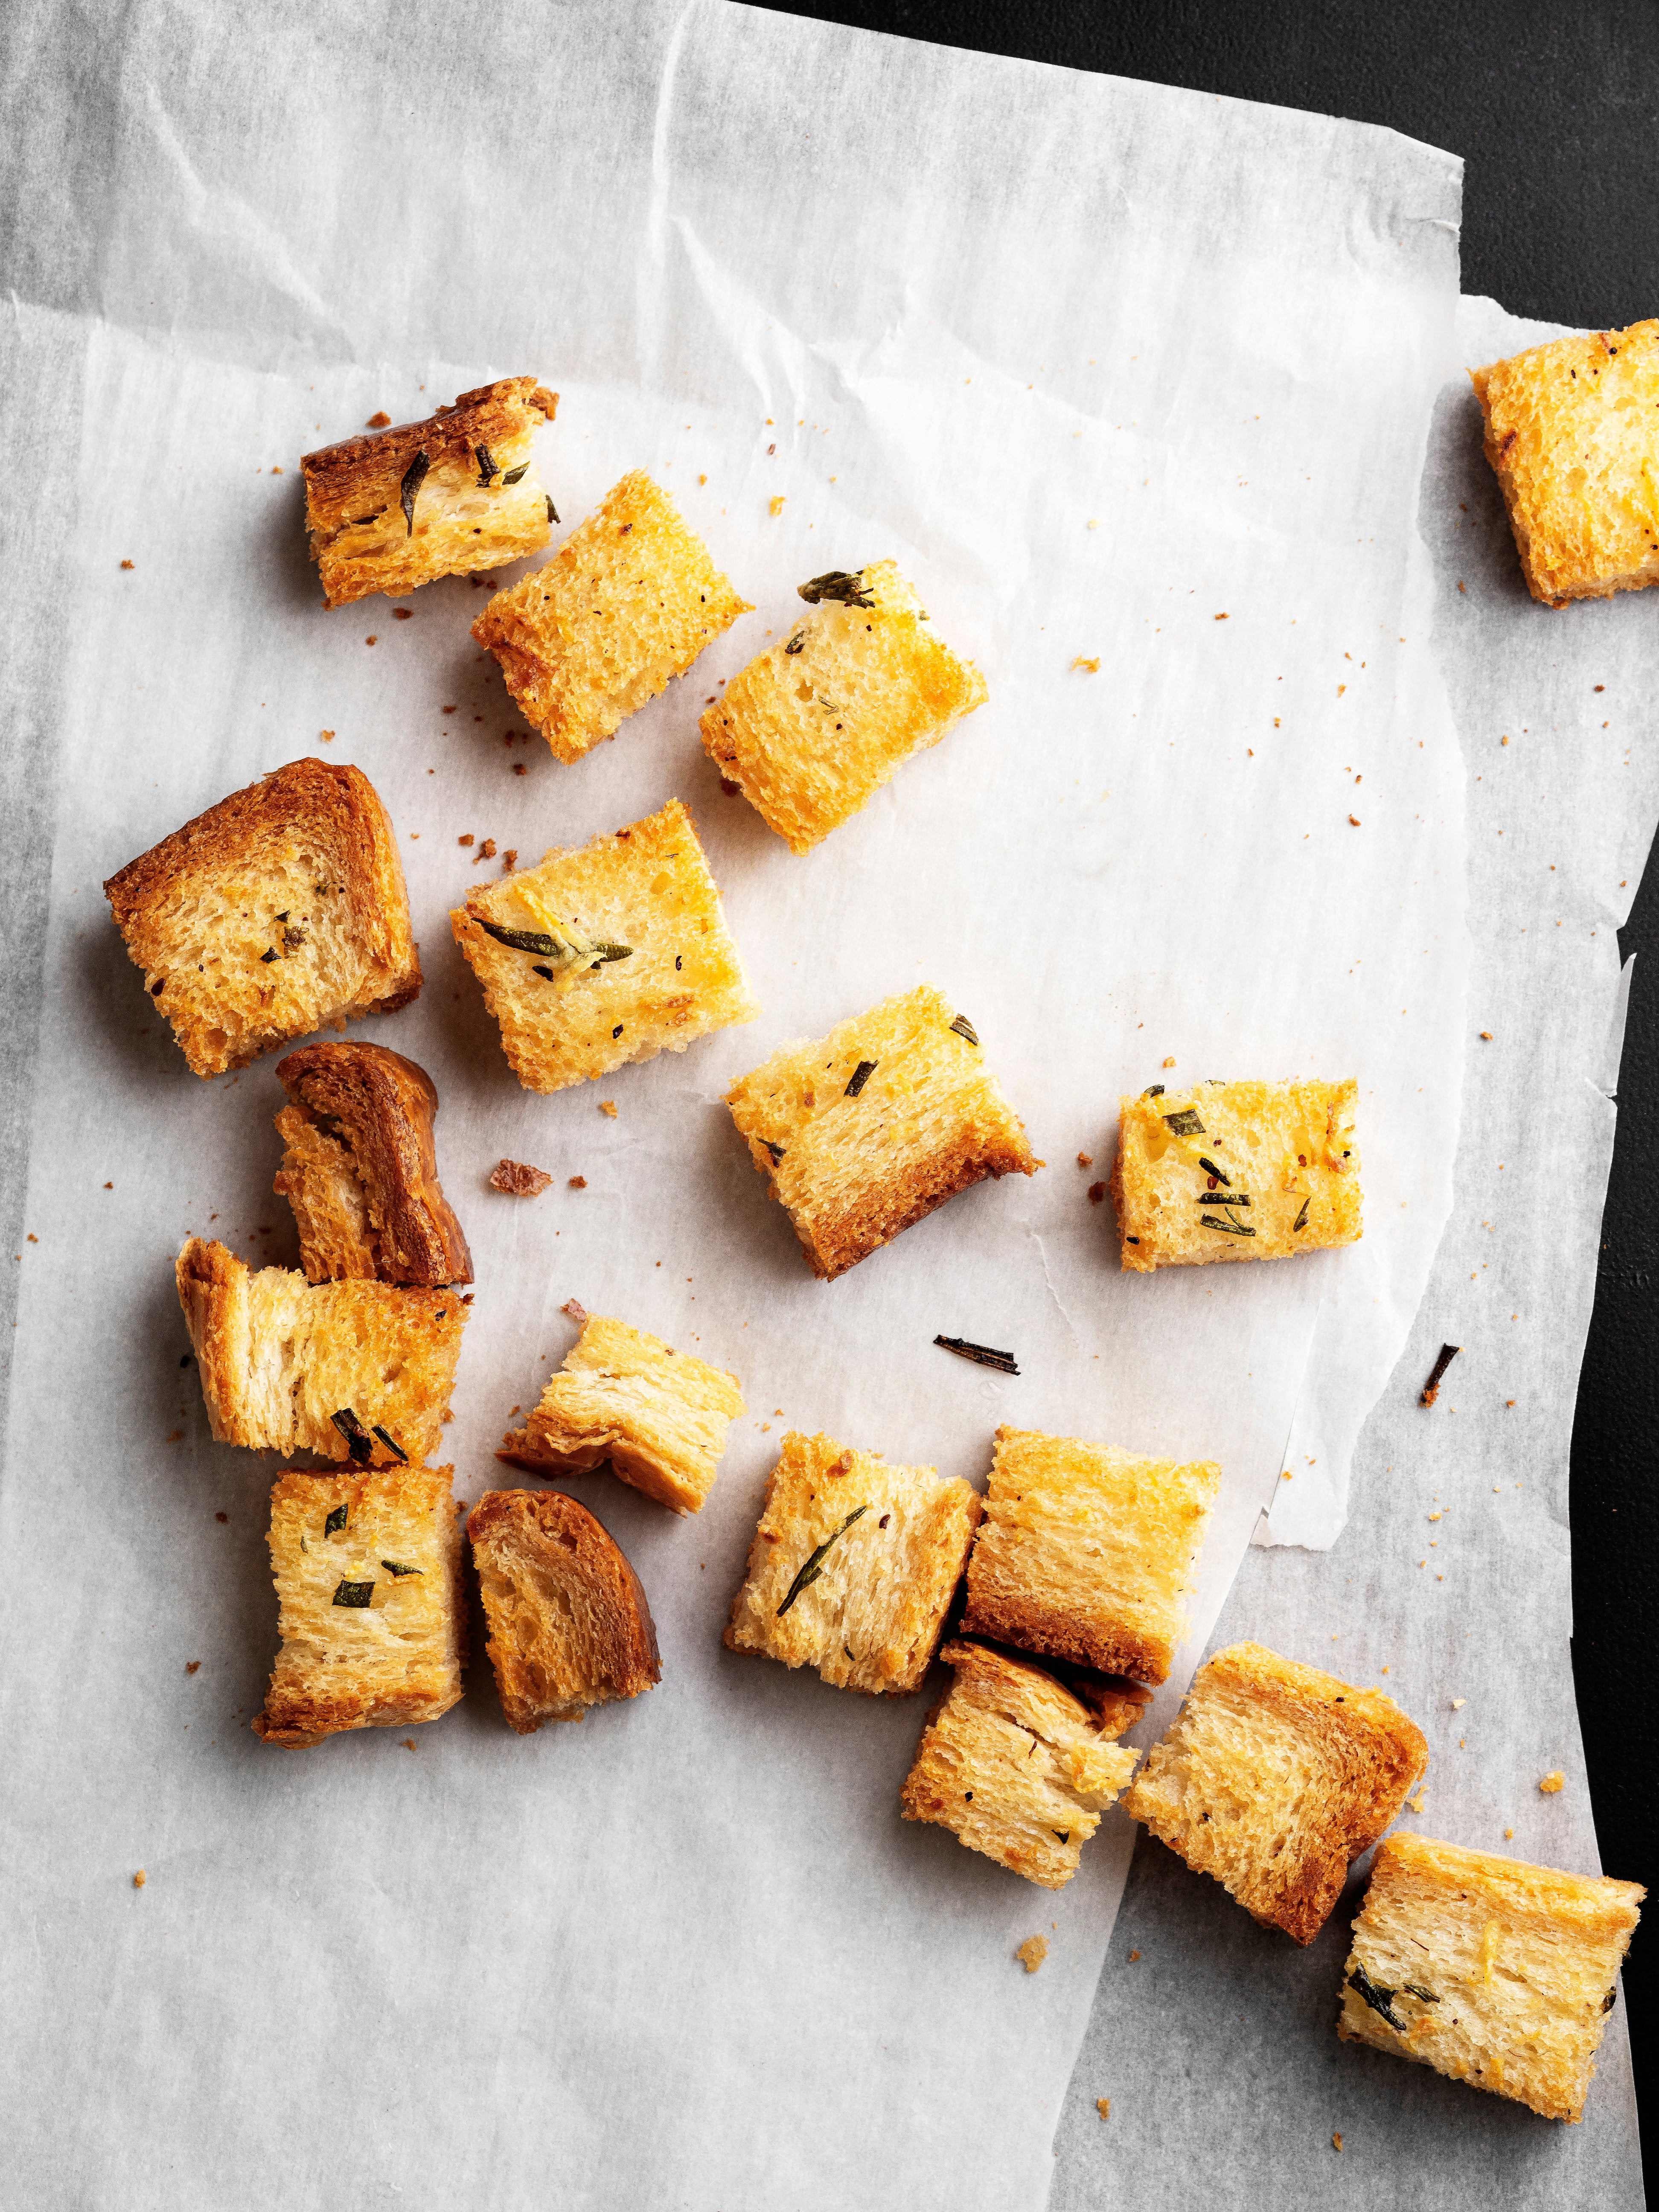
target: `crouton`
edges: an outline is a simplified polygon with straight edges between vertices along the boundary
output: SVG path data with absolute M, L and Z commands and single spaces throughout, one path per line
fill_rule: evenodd
M 801 598 L 817 604 L 782 641 L 753 659 L 700 718 L 703 745 L 725 778 L 737 784 L 767 823 L 797 853 L 805 853 L 863 806 L 915 752 L 938 743 L 959 720 L 987 700 L 988 686 L 978 668 L 960 659 L 932 632 L 913 589 L 890 559 L 852 574 L 831 573 L 799 587 Z
M 754 1019 L 758 1013 L 691 817 L 677 799 L 659 812 L 578 850 L 550 850 L 539 866 L 469 890 L 465 907 L 450 915 L 456 940 L 478 978 L 514 1073 L 526 1090 L 550 1092 L 688 1044 L 719 1028 Z
M 1125 1271 L 1281 1256 L 1358 1241 L 1362 1234 L 1360 1164 L 1354 1129 L 1358 1084 L 1310 1082 L 1207 1082 L 1176 1093 L 1158 1086 L 1139 1097 L 1121 1098 L 1119 1146 L 1111 1181 Z
M 547 1722 L 580 1721 L 591 1705 L 637 1696 L 660 1680 L 655 1629 L 643 1589 L 619 1547 L 584 1505 L 559 1492 L 491 1491 L 481 1498 L 467 1522 L 487 1624 L 487 1642 L 506 1718 L 518 1734 L 532 1733 Z
M 514 702 L 562 762 L 575 763 L 690 667 L 702 650 L 749 609 L 665 494 L 643 471 L 625 476 L 547 564 L 494 597 L 472 625 L 472 635 L 498 661 Z
M 118 927 L 157 1007 L 168 1019 L 192 1072 L 206 1079 L 246 1065 L 269 1049 L 320 1028 L 405 1006 L 420 993 L 422 976 L 392 823 L 373 787 L 358 769 L 303 757 L 226 798 L 130 863 L 103 885 Z
M 376 592 L 398 597 L 435 578 L 487 568 L 540 550 L 549 541 L 553 507 L 533 459 L 533 433 L 555 416 L 558 397 L 528 375 L 503 379 L 467 392 L 424 421 L 367 432 L 301 457 L 311 545 L 330 609 L 345 605 Z
M 460 1585 L 460 1531 L 450 1490 L 453 1470 L 398 1467 L 341 1476 L 287 1472 L 272 1489 L 270 1548 L 278 1598 L 281 1644 L 263 1711 L 251 1723 L 265 1742 L 305 1748 L 336 1733 L 368 1727 L 402 1727 L 437 1718 L 459 1700 L 466 1650 L 466 1613 Z
M 1247 1643 L 1224 1649 L 1202 1668 L 1166 1738 L 1152 1750 L 1126 1801 L 1128 1810 L 1196 1871 L 1213 1876 L 1260 1923 L 1280 1928 L 1305 1947 L 1316 1936 L 1338 1899 L 1351 1862 L 1371 1846 L 1393 1820 L 1428 1760 L 1421 1731 L 1386 1697 Z
M 833 1279 L 951 1197 L 988 1176 L 1032 1173 L 1042 1165 L 988 1066 L 972 1025 L 932 986 L 923 985 L 842 1024 L 823 1039 L 788 1043 L 728 1090 L 726 1101 L 755 1164 L 787 1212 L 815 1275 Z

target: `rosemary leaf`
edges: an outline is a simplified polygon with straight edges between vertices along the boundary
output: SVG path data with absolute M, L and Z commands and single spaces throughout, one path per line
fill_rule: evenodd
M 1226 1210 L 1235 1206 L 1249 1207 L 1252 1202 L 1249 1194 L 1237 1194 L 1230 1190 L 1224 1195 L 1218 1194 L 1208 1194 L 1194 1201 L 1201 1206 L 1215 1206 Z
M 770 1155 L 775 1164 L 780 1162 L 784 1156 L 784 1148 L 769 1139 L 761 1140 Z
M 372 1459 L 374 1442 L 352 1408 L 349 1407 L 337 1411 L 331 1417 L 333 1425 L 347 1442 L 349 1456 L 355 1463 L 368 1464 Z
M 941 1335 L 934 1337 L 933 1344 L 972 1362 L 1012 1375 L 1020 1373 L 1014 1354 L 983 1346 L 966 1340 Z
M 1196 1109 L 1188 1108 L 1162 1115 L 1173 1134 L 1182 1136 L 1204 1135 L 1206 1132 Z
M 821 1576 L 823 1560 L 835 1542 L 868 1508 L 867 1503 L 853 1509 L 836 1529 L 812 1552 L 797 1575 L 776 1614 L 779 1619 L 788 1611 L 799 1595 Z
M 1382 1987 L 1373 1983 L 1363 1966 L 1356 1963 L 1348 1982 L 1369 2008 L 1375 2011 L 1393 2028 L 1402 2033 L 1407 2024 L 1392 2009 L 1392 2001 L 1395 1992 L 1393 1988 Z
M 1146 1088 L 1142 1096 L 1149 1098 L 1165 1094 L 1166 1086 L 1161 1084 L 1156 1084 Z
M 495 476 L 501 473 L 486 445 L 481 443 L 474 448 L 479 472 L 477 481 L 478 488 L 488 488 Z
M 331 1510 L 325 1520 L 324 1532 L 325 1537 L 346 1529 L 348 1517 L 348 1506 L 343 1503 Z
M 409 1564 L 388 1559 L 383 1559 L 380 1564 L 396 1578 L 422 1575 L 424 1571 Z
M 430 460 L 426 450 L 422 449 L 416 453 L 402 477 L 400 486 L 400 501 L 406 521 L 406 536 L 412 536 L 415 505 L 421 487 L 430 469 Z
M 859 1097 L 877 1065 L 874 1060 L 860 1060 L 845 1089 L 844 1096 L 854 1098 Z
M 869 609 L 875 605 L 874 598 L 865 590 L 862 573 L 830 571 L 816 577 L 798 587 L 799 597 L 811 604 L 833 599 L 860 609 Z
M 1417 1996 L 1425 2003 L 1438 2003 L 1440 2000 L 1437 1995 L 1419 1984 L 1407 1981 L 1402 1986 L 1410 1993 Z
M 561 523 L 552 497 L 549 494 L 546 497 L 546 506 L 547 520 L 550 525 L 556 525 Z
M 1215 1162 L 1206 1156 L 1200 1154 L 1199 1164 L 1207 1173 L 1214 1176 L 1220 1184 L 1231 1186 L 1231 1178 Z
M 976 1048 L 981 1044 L 974 1026 L 965 1015 L 957 1013 L 950 1024 L 951 1029 L 962 1036 L 971 1045 Z
M 532 463 L 526 461 L 514 469 L 505 473 L 501 480 L 504 486 L 516 485 L 528 471 Z
M 1297 1217 L 1292 1224 L 1293 1232 L 1301 1231 L 1306 1226 L 1310 1202 L 1310 1196 L 1304 1196 Z
M 1458 1355 L 1462 1346 L 1443 1343 L 1421 1395 L 1420 1402 L 1424 1407 L 1431 1407 L 1436 1402 L 1441 1381 L 1454 1358 Z
M 1201 1213 L 1200 1225 L 1230 1234 L 1245 1237 L 1255 1237 L 1257 1233 L 1255 1228 L 1220 1218 L 1209 1213 Z
M 343 1578 L 337 1584 L 332 1600 L 333 1607 L 362 1609 L 370 1608 L 374 1584 L 373 1581 L 353 1581 Z
M 803 650 L 805 640 L 805 630 L 796 632 L 787 642 L 783 649 L 787 655 L 797 655 Z
M 408 1455 L 385 1426 L 377 1424 L 373 1426 L 372 1434 L 393 1453 L 400 1463 L 407 1465 L 409 1462 Z

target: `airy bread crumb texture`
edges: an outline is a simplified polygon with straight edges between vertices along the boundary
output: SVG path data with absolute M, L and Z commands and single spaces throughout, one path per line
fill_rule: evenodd
M 737 784 L 767 823 L 797 853 L 806 852 L 863 806 L 913 753 L 933 744 L 988 696 L 985 678 L 973 664 L 960 659 L 931 631 L 915 592 L 889 559 L 840 580 L 849 599 L 824 599 L 799 621 L 786 640 L 761 653 L 732 679 L 720 701 L 707 708 L 699 720 L 703 744 L 725 778 Z
M 1581 598 L 1603 597 L 1659 583 L 1659 320 L 1646 320 L 1619 331 L 1565 337 L 1469 373 L 1485 416 L 1485 454 L 1499 479 L 1527 585 L 1535 599 L 1557 609 Z
M 395 1010 L 417 996 L 422 979 L 392 823 L 368 780 L 356 769 L 304 757 L 226 798 L 132 861 L 103 885 L 117 924 L 155 1005 L 167 1018 L 192 1072 L 206 1079 L 246 1065 L 276 1045 L 368 1013 Z
M 1185 1607 L 1221 1476 L 1218 1464 L 1146 1458 L 1115 1447 L 1005 1426 L 999 1428 L 982 1521 L 968 1567 L 967 1631 L 1101 1670 L 1162 1684 L 1187 1629 Z
M 952 1689 L 930 1716 L 900 1796 L 904 1818 L 949 1827 L 963 1843 L 1036 1884 L 1056 1890 L 1070 1881 L 1079 1863 L 1081 1849 L 1133 1774 L 1139 1753 L 1111 1741 L 1118 1727 L 1103 1722 L 1050 1674 L 1026 1661 L 958 1638 L 945 1644 L 939 1656 L 957 1670 Z
M 1311 1942 L 1336 1903 L 1350 1863 L 1371 1846 L 1399 1813 L 1407 1791 L 1426 1767 L 1428 1752 L 1421 1732 L 1387 1697 L 1247 1643 L 1226 1648 L 1201 1668 L 1170 1733 L 1150 1753 L 1126 1801 L 1128 1811 L 1194 1869 L 1218 1880 L 1261 1923 L 1279 1927 L 1303 1945 Z
M 312 555 L 317 561 L 328 607 L 340 607 L 377 592 L 398 597 L 436 577 L 476 572 L 542 549 L 550 536 L 551 503 L 533 459 L 533 433 L 555 416 L 558 396 L 528 375 L 471 390 L 424 421 L 368 432 L 301 457 Z
M 588 1316 L 561 1370 L 550 1376 L 524 1429 L 504 1436 L 498 1457 L 526 1468 L 568 1473 L 589 1471 L 608 1460 L 618 1478 L 680 1515 L 698 1512 L 712 1489 L 731 1422 L 745 1410 L 737 1378 L 613 1317 Z
M 510 1065 L 526 1090 L 551 1092 L 666 1050 L 679 1051 L 712 1030 L 754 1019 L 758 1012 L 690 814 L 678 799 L 655 814 L 576 851 L 550 850 L 538 866 L 469 890 L 465 907 L 450 914 L 455 939 L 479 980 Z M 541 937 L 574 929 L 592 944 L 596 957 L 550 961 L 547 953 L 500 943 L 485 925 Z
M 474 1508 L 467 1525 L 487 1623 L 487 1642 L 506 1717 L 518 1734 L 532 1733 L 546 1722 L 580 1721 L 591 1705 L 635 1697 L 660 1680 L 655 1629 L 643 1589 L 621 1549 L 586 1508 L 561 1492 L 491 1491 Z
M 789 1431 L 784 1437 L 749 1555 L 745 1581 L 733 1600 L 723 1642 L 733 1650 L 764 1653 L 791 1667 L 812 1666 L 830 1685 L 873 1693 L 911 1692 L 920 1687 L 937 1648 L 981 1510 L 980 1498 L 969 1484 L 926 1468 L 890 1466 L 877 1455 L 842 1446 L 830 1437 Z
M 1522 2102 L 1542 2116 L 1579 2122 L 1617 1980 L 1645 1892 L 1638 1884 L 1561 1872 L 1413 1835 L 1396 1835 L 1379 1846 L 1343 1976 L 1338 2035 L 1432 2066 L 1442 2074 Z
M 690 666 L 704 647 L 749 609 L 665 494 L 644 471 L 626 475 L 543 568 L 495 596 L 472 625 L 472 636 L 495 658 L 519 710 L 544 734 L 556 758 L 576 762 Z
M 272 1488 L 270 1548 L 278 1600 L 281 1645 L 263 1711 L 251 1725 L 266 1742 L 305 1748 L 333 1734 L 368 1727 L 399 1727 L 437 1718 L 460 1699 L 467 1620 L 460 1585 L 460 1530 L 451 1493 L 452 1468 L 390 1468 L 336 1476 L 287 1472 Z
M 1110 1182 L 1126 1271 L 1275 1257 L 1358 1241 L 1362 1234 L 1359 1153 L 1354 1132 L 1358 1083 L 1208 1081 L 1186 1090 L 1120 1099 L 1119 1149 Z
M 787 1044 L 727 1091 L 727 1103 L 756 1166 L 787 1212 L 816 1275 L 833 1279 L 954 1195 L 988 1177 L 1032 1173 L 1042 1165 L 986 1062 L 975 1033 L 935 988 L 925 984 L 840 1024 L 824 1038 Z
M 402 1463 L 374 1430 L 383 1428 L 410 1463 L 425 1461 L 437 1446 L 453 1381 L 467 1310 L 453 1290 L 415 1290 L 357 1279 L 309 1285 L 299 1272 L 274 1267 L 254 1272 L 222 1243 L 191 1237 L 175 1262 L 178 1291 L 198 1363 L 212 1434 L 216 1441 L 287 1455 L 303 1450 L 340 1462 L 352 1456 L 350 1445 L 332 1416 L 349 1413 L 359 1425 L 358 1450 L 370 1464 Z

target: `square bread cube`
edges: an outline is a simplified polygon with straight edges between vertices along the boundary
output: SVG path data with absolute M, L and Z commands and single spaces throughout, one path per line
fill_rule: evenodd
M 805 853 L 862 807 L 913 754 L 936 743 L 989 696 L 984 678 L 974 665 L 958 659 L 927 626 L 928 617 L 895 563 L 888 559 L 851 574 L 834 571 L 799 587 L 801 598 L 817 604 L 786 639 L 751 660 L 700 719 L 703 744 L 725 779 L 738 787 L 767 823 L 797 853 Z
M 491 1491 L 474 1508 L 467 1525 L 487 1623 L 487 1642 L 506 1718 L 518 1734 L 532 1733 L 547 1722 L 580 1722 L 592 1704 L 635 1698 L 660 1680 L 659 1651 L 644 1589 L 618 1546 L 586 1507 L 561 1492 Z
M 1417 1727 L 1387 1697 L 1247 1643 L 1226 1648 L 1201 1668 L 1169 1734 L 1151 1752 L 1126 1801 L 1130 1812 L 1195 1870 L 1214 1877 L 1261 1924 L 1280 1927 L 1303 1946 L 1312 1942 L 1339 1899 L 1350 1863 L 1370 1847 L 1389 1826 L 1427 1764 L 1427 1745 Z
M 472 625 L 472 636 L 496 659 L 514 702 L 562 762 L 575 763 L 690 667 L 702 650 L 749 609 L 665 494 L 644 471 L 625 475 L 547 564 L 494 597 Z
M 890 1466 L 878 1455 L 842 1446 L 827 1436 L 786 1433 L 749 1555 L 746 1579 L 733 1601 L 723 1641 L 729 1650 L 767 1654 L 791 1667 L 814 1666 L 825 1683 L 872 1693 L 908 1692 L 921 1687 L 939 1643 L 981 1512 L 981 1500 L 969 1484 L 927 1468 Z
M 1485 453 L 1500 482 L 1526 582 L 1534 599 L 1558 609 L 1578 599 L 1644 588 L 1659 581 L 1659 320 L 1647 320 L 1620 331 L 1565 337 L 1470 373 L 1485 417 Z
M 1362 1234 L 1360 1164 L 1355 1130 L 1358 1083 L 1210 1081 L 1173 1092 L 1158 1085 L 1137 1097 L 1121 1097 L 1119 1147 L 1111 1180 L 1125 1271 L 1278 1257 L 1358 1241 Z
M 1388 1837 L 1378 1848 L 1343 1977 L 1338 2036 L 1430 2065 L 1443 2074 L 1521 2102 L 1546 2118 L 1579 2122 L 1607 2017 L 1616 1998 L 1616 1978 L 1646 1892 L 1638 1884 L 1561 1872 L 1412 1834 Z
M 116 922 L 153 1002 L 169 1021 L 192 1072 L 206 1079 L 246 1065 L 269 1049 L 325 1026 L 343 1028 L 349 1018 L 400 1008 L 417 996 L 422 981 L 392 822 L 373 787 L 358 769 L 303 757 L 222 800 L 130 863 L 103 885 Z
M 699 1511 L 712 1488 L 731 1422 L 745 1410 L 737 1378 L 616 1319 L 591 1316 L 558 1372 L 550 1376 L 524 1429 L 504 1436 L 498 1456 L 514 1465 L 557 1473 L 587 1472 L 608 1459 L 617 1477 L 679 1514 Z
M 451 1492 L 453 1468 L 392 1468 L 337 1475 L 286 1473 L 272 1488 L 270 1549 L 278 1599 L 281 1644 L 264 1708 L 251 1726 L 264 1741 L 287 1747 L 307 1747 L 336 1733 L 368 1727 L 402 1727 L 437 1718 L 459 1700 L 466 1650 L 466 1611 L 461 1588 L 459 1526 Z
M 932 986 L 923 985 L 840 1024 L 824 1038 L 787 1044 L 726 1092 L 727 1103 L 756 1165 L 787 1213 L 816 1275 L 827 1279 L 841 1274 L 957 1194 L 988 1177 L 1032 1173 L 1042 1165 L 985 1060 L 973 1026 Z
M 1162 1684 L 1188 1628 L 1184 1607 L 1221 1477 L 1218 1465 L 1142 1457 L 1121 1449 L 1005 1426 L 999 1427 L 982 1521 L 969 1566 L 965 1630 L 1099 1670 Z
M 939 1656 L 957 1671 L 951 1692 L 930 1716 L 900 1797 L 904 1818 L 944 1825 L 963 1843 L 1040 1886 L 1058 1890 L 1077 1872 L 1082 1847 L 1133 1774 L 1139 1753 L 1112 1741 L 1137 1710 L 1103 1721 L 1055 1678 L 1030 1662 L 963 1638 L 946 1643 Z
M 477 976 L 515 1074 L 527 1090 L 552 1092 L 666 1050 L 681 1051 L 697 1037 L 758 1015 L 692 817 L 673 799 L 659 813 L 576 850 L 550 850 L 538 866 L 469 890 L 465 907 L 450 914 L 456 940 Z

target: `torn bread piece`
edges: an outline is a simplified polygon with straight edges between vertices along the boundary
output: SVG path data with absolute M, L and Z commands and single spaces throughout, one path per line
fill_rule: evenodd
M 712 1489 L 731 1422 L 746 1410 L 735 1377 L 617 1319 L 592 1315 L 559 1371 L 551 1376 L 525 1428 L 506 1435 L 497 1457 L 526 1468 L 560 1473 L 586 1472 L 609 1460 L 617 1477 L 679 1514 L 698 1512 Z
M 1427 1764 L 1427 1746 L 1419 1730 L 1389 1698 L 1247 1642 L 1224 1649 L 1201 1668 L 1173 1725 L 1150 1753 L 1126 1801 L 1129 1811 L 1193 1869 L 1215 1879 L 1262 1924 L 1279 1927 L 1304 1946 L 1314 1940 L 1339 1898 L 1350 1863 L 1370 1847 L 1389 1826 Z
M 1186 1604 L 1221 1478 L 1218 1464 L 1151 1458 L 1115 1447 L 1005 1426 L 998 1428 L 984 1514 L 968 1571 L 966 1631 L 1091 1668 L 1160 1684 L 1167 1679 L 1176 1648 L 1187 1633 Z
M 618 1546 L 586 1508 L 562 1492 L 492 1490 L 481 1498 L 467 1522 L 487 1623 L 487 1642 L 506 1717 L 517 1733 L 529 1734 L 550 1721 L 577 1721 L 592 1704 L 635 1697 L 660 1680 L 660 1667 L 653 1622 L 642 1586 Z
M 689 1043 L 720 1028 L 755 1019 L 758 1012 L 690 814 L 673 799 L 659 812 L 577 850 L 550 850 L 538 866 L 470 890 L 465 908 L 450 914 L 455 939 L 479 980 L 514 1073 L 526 1090 L 551 1092 Z
M 795 853 L 805 853 L 862 807 L 915 752 L 934 744 L 988 696 L 985 678 L 973 664 L 959 659 L 933 631 L 914 590 L 892 561 L 885 559 L 854 574 L 831 572 L 799 587 L 801 598 L 816 604 L 784 640 L 754 659 L 700 718 L 702 743 L 723 776 L 737 787 Z
M 949 1694 L 930 1716 L 901 1794 L 903 1818 L 945 1826 L 963 1844 L 1045 1888 L 1062 1888 L 1078 1869 L 1081 1850 L 1133 1772 L 1139 1753 L 1113 1741 L 1139 1712 L 1138 1705 L 1103 1720 L 1052 1675 L 1028 1662 L 968 1638 L 955 1638 L 939 1655 L 957 1674 Z
M 436 1719 L 459 1700 L 466 1650 L 466 1613 L 461 1588 L 459 1526 L 451 1493 L 452 1470 L 398 1467 L 344 1475 L 285 1473 L 272 1488 L 270 1548 L 278 1598 L 281 1645 L 263 1711 L 251 1724 L 264 1741 L 287 1747 L 307 1747 L 334 1734 L 368 1727 L 401 1727 Z
M 299 1230 L 302 1267 L 309 1282 L 362 1278 L 418 1288 L 469 1283 L 474 1279 L 467 1242 L 438 1180 L 433 1124 L 439 1108 L 436 1090 L 424 1071 L 403 1055 L 379 1045 L 350 1042 L 311 1045 L 283 1059 L 276 1070 L 291 1103 L 275 1119 L 287 1149 L 273 1190 L 290 1201 Z
M 519 710 L 545 738 L 556 758 L 572 763 L 616 732 L 622 721 L 660 692 L 748 607 L 665 494 L 644 471 L 625 475 L 547 564 L 494 597 L 472 625 L 472 637 L 495 656 Z
M 533 434 L 555 416 L 558 397 L 531 376 L 519 375 L 470 391 L 424 421 L 368 431 L 301 457 L 312 555 L 318 563 L 328 608 L 339 607 L 375 592 L 400 596 L 437 577 L 479 571 L 538 550 L 547 544 L 555 513 L 533 459 Z
M 1552 607 L 1659 584 L 1659 320 L 1650 319 L 1616 331 L 1567 336 L 1469 373 L 1485 418 L 1485 453 L 1501 485 L 1526 584 L 1534 599 Z
M 215 1440 L 288 1455 L 301 1450 L 364 1466 L 423 1462 L 435 1449 L 447 1413 L 468 1310 L 453 1290 L 416 1290 L 357 1279 L 309 1285 L 299 1272 L 272 1267 L 254 1272 L 221 1243 L 191 1237 L 177 1256 L 176 1279 Z
M 1042 1165 L 986 1062 L 974 1027 L 931 985 L 923 985 L 840 1024 L 823 1038 L 787 1044 L 727 1091 L 726 1101 L 755 1164 L 787 1212 L 815 1274 L 833 1279 L 956 1194 L 988 1177 L 1031 1174 Z
M 790 1667 L 813 1666 L 827 1684 L 872 1693 L 909 1692 L 920 1687 L 936 1650 L 979 1516 L 981 1501 L 969 1484 L 927 1468 L 891 1466 L 876 1455 L 844 1447 L 829 1437 L 789 1431 L 784 1437 L 749 1555 L 746 1578 L 734 1599 L 723 1640 L 728 1649 L 767 1654 Z
M 1343 1976 L 1338 2036 L 1427 2064 L 1445 2075 L 1515 2100 L 1546 2118 L 1579 2122 L 1617 1981 L 1645 1891 L 1637 1883 L 1570 1874 L 1410 1834 L 1387 1837 L 1378 1849 Z
M 192 1072 L 206 1079 L 246 1065 L 276 1045 L 366 1014 L 396 1010 L 417 996 L 422 980 L 392 825 L 374 789 L 358 769 L 302 757 L 221 801 L 124 867 L 103 885 L 117 924 L 155 1005 L 168 1019 Z
M 1118 1153 L 1110 1181 L 1126 1271 L 1281 1256 L 1359 1241 L 1362 1232 L 1360 1162 L 1355 1131 L 1358 1083 L 1209 1081 L 1175 1092 L 1159 1085 L 1137 1097 L 1121 1098 Z

